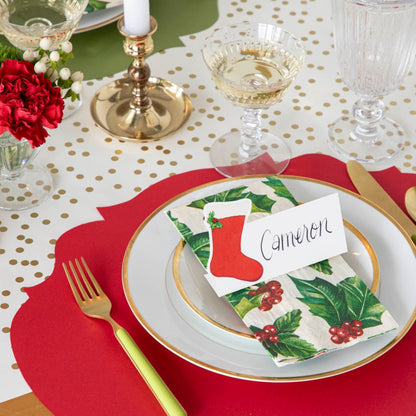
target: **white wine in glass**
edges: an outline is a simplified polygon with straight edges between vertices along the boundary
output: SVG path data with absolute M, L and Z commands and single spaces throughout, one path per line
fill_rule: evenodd
M 268 108 L 281 100 L 284 94 L 303 65 L 305 53 L 301 42 L 288 32 L 279 27 L 261 23 L 242 23 L 217 30 L 208 38 L 202 52 L 205 61 L 218 88 L 225 97 L 233 103 L 244 108 L 242 118 L 242 129 L 238 132 L 232 132 L 222 136 L 212 145 L 210 155 L 211 161 L 216 169 L 226 176 L 269 173 L 281 173 L 288 165 L 290 158 L 290 152 L 286 144 L 280 139 L 270 134 L 261 131 L 261 110 Z

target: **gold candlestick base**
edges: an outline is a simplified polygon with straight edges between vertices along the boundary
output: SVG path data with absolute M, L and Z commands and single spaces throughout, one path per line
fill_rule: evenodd
M 157 30 L 157 24 L 155 19 L 151 17 L 151 29 L 148 34 L 141 36 L 132 36 L 123 32 L 124 18 L 120 19 L 118 23 L 118 29 L 125 38 L 123 45 L 125 53 L 134 58 L 128 69 L 128 77 L 116 80 L 104 86 L 97 91 L 91 102 L 90 110 L 95 123 L 109 134 L 123 140 L 142 142 L 160 140 L 175 132 L 188 120 L 192 110 L 191 102 L 189 98 L 180 87 L 166 80 L 150 76 L 150 69 L 144 58 L 150 55 L 153 50 L 152 34 Z

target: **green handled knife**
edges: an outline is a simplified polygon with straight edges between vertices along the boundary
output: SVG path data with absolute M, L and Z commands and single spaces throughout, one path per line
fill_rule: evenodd
M 355 161 L 347 161 L 347 169 L 349 176 L 359 193 L 380 207 L 393 217 L 401 226 L 416 244 L 416 225 L 403 211 L 396 203 L 379 184 L 367 170 L 359 163 Z

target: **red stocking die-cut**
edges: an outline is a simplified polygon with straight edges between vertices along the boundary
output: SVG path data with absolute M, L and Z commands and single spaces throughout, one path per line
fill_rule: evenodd
M 245 255 L 241 250 L 241 240 L 246 218 L 246 215 L 237 215 L 220 218 L 221 214 L 217 217 L 217 211 L 211 211 L 209 215 L 208 222 L 211 227 L 211 254 L 209 268 L 212 275 L 216 277 L 230 277 L 245 281 L 257 281 L 261 276 L 263 272 L 263 268 L 260 262 Z

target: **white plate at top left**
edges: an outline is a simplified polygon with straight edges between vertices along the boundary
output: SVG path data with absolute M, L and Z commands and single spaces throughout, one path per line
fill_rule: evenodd
M 117 20 L 122 16 L 123 10 L 123 5 L 114 5 L 114 7 L 107 8 L 105 9 L 84 14 L 79 23 L 74 33 L 76 34 L 81 33 L 103 27 Z
M 258 177 L 228 179 L 198 187 L 176 197 L 161 206 L 142 223 L 133 236 L 126 250 L 123 265 L 123 285 L 127 300 L 137 319 L 152 336 L 167 348 L 183 358 L 208 370 L 233 377 L 268 382 L 281 382 L 317 379 L 342 373 L 363 365 L 377 358 L 390 349 L 404 336 L 416 318 L 416 280 L 409 271 L 416 270 L 416 248 L 409 238 L 396 222 L 363 198 L 347 190 L 322 182 L 309 179 L 282 175 L 281 179 L 298 201 L 306 202 L 335 192 L 339 193 L 343 217 L 363 234 L 373 248 L 379 260 L 380 274 L 380 289 L 378 297 L 399 324 L 399 329 L 342 350 L 326 354 L 303 362 L 278 368 L 257 341 L 221 330 L 196 314 L 177 290 L 171 269 L 173 254 L 180 238 L 178 233 L 164 212 L 173 207 L 259 179 Z M 368 268 L 358 260 L 357 266 L 365 273 Z M 371 277 L 361 276 L 364 281 L 371 281 Z

